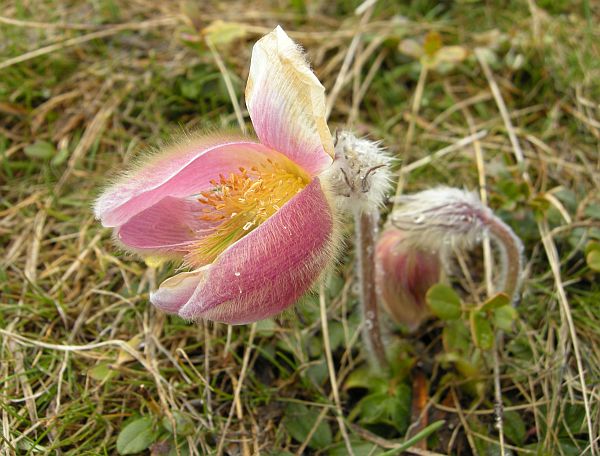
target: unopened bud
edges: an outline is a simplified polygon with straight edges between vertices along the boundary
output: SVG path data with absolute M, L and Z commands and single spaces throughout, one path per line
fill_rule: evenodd
M 407 326 L 410 331 L 414 331 L 430 314 L 426 301 L 426 294 L 429 288 L 440 280 L 441 267 L 438 255 L 415 247 L 406 241 L 406 234 L 400 230 L 392 227 L 385 230 L 377 244 L 375 257 L 376 265 L 376 284 L 380 300 L 395 322 Z
M 499 251 L 498 262 L 500 269 L 497 288 L 516 299 L 522 274 L 522 243 L 510 227 L 506 224 L 481 202 L 475 193 L 448 187 L 439 187 L 411 195 L 403 196 L 397 200 L 402 205 L 392 212 L 388 220 L 395 227 L 404 233 L 406 243 L 416 249 L 426 249 L 432 252 L 439 252 L 442 263 L 447 264 L 450 256 L 457 250 L 469 249 L 482 242 L 485 236 L 489 235 L 491 241 L 497 245 Z
M 382 148 L 379 143 L 356 137 L 350 132 L 343 131 L 336 134 L 335 143 L 335 158 L 333 164 L 328 171 L 333 192 L 337 197 L 339 207 L 348 212 L 364 212 L 376 210 L 384 204 L 387 192 L 391 189 L 391 172 L 389 167 L 392 159 Z
M 490 209 L 483 205 L 475 193 L 449 187 L 439 187 L 414 194 L 399 197 L 400 207 L 392 212 L 390 219 L 391 224 L 406 233 L 407 241 L 417 246 L 426 246 L 432 250 L 437 250 L 445 253 L 454 249 L 468 249 L 481 242 L 483 234 L 487 231 L 489 220 L 495 216 Z

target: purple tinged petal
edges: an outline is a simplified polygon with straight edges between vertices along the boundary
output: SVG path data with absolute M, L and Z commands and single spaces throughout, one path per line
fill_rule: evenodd
M 140 168 L 124 175 L 101 195 L 96 202 L 94 209 L 96 215 L 105 227 L 116 227 L 124 224 L 133 217 L 156 204 L 166 197 L 184 198 L 197 193 L 211 186 L 210 181 L 218 177 L 220 173 L 227 174 L 235 172 L 241 167 L 251 167 L 262 158 L 273 155 L 273 151 L 261 144 L 249 141 L 218 138 L 206 138 L 201 140 L 189 140 L 155 156 Z
M 295 303 L 312 285 L 333 257 L 333 217 L 330 206 L 319 181 L 315 179 L 262 225 L 226 250 L 206 270 L 201 283 L 178 313 L 185 319 L 207 319 L 232 324 L 243 324 L 274 316 Z M 186 283 L 186 293 L 192 286 Z
M 378 241 L 375 254 L 376 268 L 376 285 L 381 301 L 391 317 L 398 323 L 406 325 L 410 330 L 415 330 L 430 314 L 426 301 L 426 294 L 429 288 L 440 280 L 441 269 L 439 255 L 420 250 L 405 242 L 407 237 L 401 230 L 389 228 L 382 235 Z
M 280 26 L 264 37 L 254 45 L 246 90 L 246 102 L 255 131 L 262 143 L 286 155 L 314 177 L 331 164 L 334 153 L 333 140 L 326 121 L 325 90 L 310 68 L 299 46 L 290 39 Z
M 212 223 L 200 221 L 198 212 L 200 205 L 197 201 L 183 198 L 165 197 L 157 203 L 137 214 L 116 230 L 117 240 L 128 248 L 142 253 L 163 252 L 178 252 L 182 254 L 187 253 L 187 247 L 199 237 L 197 233 L 201 230 L 213 227 Z
M 158 290 L 150 294 L 150 301 L 158 308 L 169 313 L 177 313 L 181 307 L 185 305 L 194 293 L 203 280 L 207 267 L 203 267 L 195 271 L 179 273 L 164 281 L 160 286 Z

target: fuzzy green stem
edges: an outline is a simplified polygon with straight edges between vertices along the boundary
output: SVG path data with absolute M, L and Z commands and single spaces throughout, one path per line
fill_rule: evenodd
M 375 254 L 376 232 L 378 215 L 376 211 L 363 212 L 356 210 L 355 215 L 357 266 L 360 291 L 360 299 L 363 311 L 364 326 L 363 337 L 368 350 L 373 354 L 377 367 L 387 367 L 388 364 L 382 339 L 378 313 L 377 296 L 375 285 Z

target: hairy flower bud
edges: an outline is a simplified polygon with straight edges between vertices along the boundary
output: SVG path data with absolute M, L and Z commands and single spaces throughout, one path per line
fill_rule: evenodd
M 391 172 L 389 167 L 392 159 L 382 148 L 379 143 L 356 137 L 351 132 L 344 131 L 336 133 L 335 141 L 335 157 L 334 162 L 327 172 L 330 177 L 332 190 L 337 197 L 339 206 L 348 213 L 376 210 L 384 204 L 386 195 L 391 187 Z
M 457 250 L 469 249 L 482 242 L 484 236 L 488 235 L 498 251 L 498 263 L 500 271 L 498 275 L 497 288 L 516 299 L 522 274 L 522 242 L 508 225 L 495 215 L 493 211 L 482 203 L 475 193 L 449 187 L 439 187 L 410 195 L 402 196 L 398 200 L 400 207 L 392 212 L 389 218 L 389 223 L 404 233 L 406 244 L 417 249 L 426 249 L 431 252 L 438 252 L 443 264 L 447 264 L 449 257 Z
M 406 233 L 393 227 L 385 230 L 377 243 L 375 256 L 376 266 L 376 284 L 380 300 L 387 311 L 396 323 L 406 325 L 410 331 L 414 331 L 430 314 L 426 302 L 425 297 L 429 288 L 440 280 L 441 267 L 438 255 L 415 247 L 406 242 Z

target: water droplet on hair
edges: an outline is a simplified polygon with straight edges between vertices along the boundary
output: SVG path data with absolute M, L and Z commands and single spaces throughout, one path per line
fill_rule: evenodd
M 423 215 L 419 215 L 414 218 L 414 223 L 418 224 L 422 224 L 425 220 L 425 216 Z
M 241 273 L 237 271 L 233 273 L 235 274 L 234 275 L 237 277 L 238 277 L 242 274 Z

